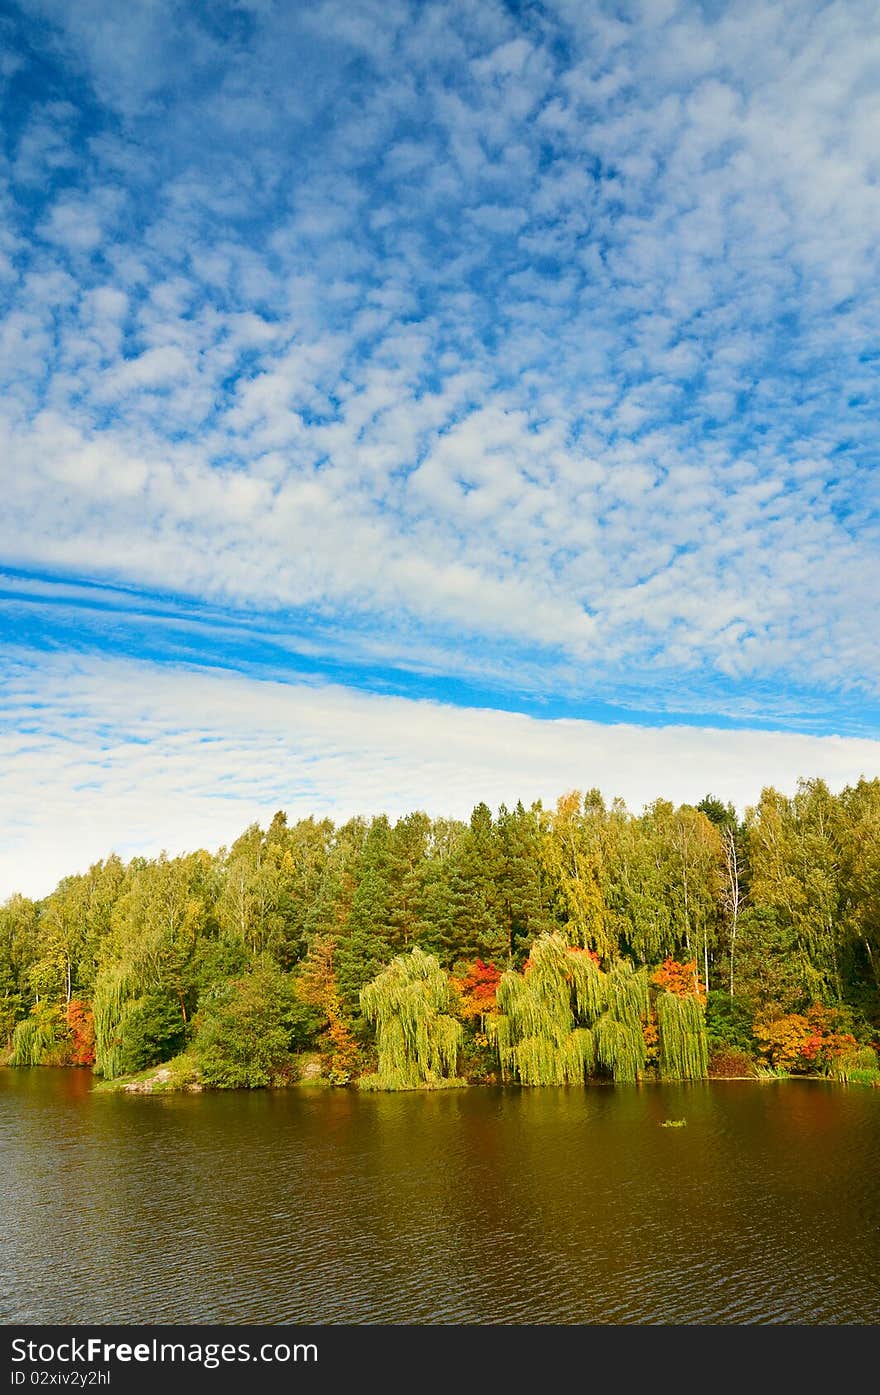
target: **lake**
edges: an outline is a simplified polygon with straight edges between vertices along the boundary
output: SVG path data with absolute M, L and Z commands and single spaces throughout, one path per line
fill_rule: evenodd
M 7 1323 L 768 1323 L 876 1323 L 880 1318 L 880 1092 L 810 1081 L 526 1090 L 502 1087 L 400 1095 L 363 1095 L 346 1090 L 135 1096 L 91 1093 L 87 1070 L 0 1070 L 0 1318 Z M 664 1120 L 685 1118 L 685 1128 L 662 1128 Z

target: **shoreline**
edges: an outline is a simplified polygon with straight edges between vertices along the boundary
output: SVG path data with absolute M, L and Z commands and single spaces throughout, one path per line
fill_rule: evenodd
M 313 1071 L 286 1082 L 271 1083 L 263 1086 L 218 1088 L 206 1085 L 197 1079 L 179 1074 L 168 1063 L 148 1068 L 136 1075 L 107 1080 L 93 1075 L 89 1093 L 140 1095 L 185 1094 L 249 1094 L 263 1090 L 275 1092 L 298 1090 L 305 1092 L 347 1090 L 362 1094 L 412 1094 L 435 1093 L 451 1089 L 468 1090 L 503 1086 L 529 1091 L 549 1088 L 584 1089 L 620 1085 L 611 1079 L 594 1079 L 581 1085 L 531 1086 L 508 1080 L 465 1080 L 434 1086 L 429 1085 L 405 1090 L 360 1089 L 356 1080 L 346 1085 L 338 1085 L 325 1076 Z M 820 1074 L 761 1075 L 710 1075 L 694 1080 L 664 1080 L 656 1076 L 647 1076 L 633 1083 L 637 1086 L 688 1085 L 708 1083 L 753 1083 L 759 1085 L 804 1081 L 846 1086 L 851 1083 Z M 70 1070 L 93 1072 L 91 1067 L 54 1065 L 23 1067 L 2 1063 L 3 1069 Z M 860 1084 L 861 1089 L 873 1087 Z

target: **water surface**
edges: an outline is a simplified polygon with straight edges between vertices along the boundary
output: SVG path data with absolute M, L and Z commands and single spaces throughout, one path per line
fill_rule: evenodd
M 355 1092 L 245 1092 L 147 1097 L 91 1093 L 88 1071 L 5 1069 L 0 1074 L 0 1319 L 8 1322 L 481 1323 L 877 1322 L 880 1318 L 880 1092 L 806 1081 L 532 1090 L 491 1088 L 404 1095 L 360 1095 Z M 681 1118 L 686 1128 L 661 1128 L 663 1120 Z

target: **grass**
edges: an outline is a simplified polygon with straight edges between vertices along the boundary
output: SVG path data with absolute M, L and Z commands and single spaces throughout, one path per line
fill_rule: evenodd
M 764 1082 L 790 1078 L 790 1073 L 780 1067 L 775 1067 L 761 1063 L 756 1063 L 755 1068 L 755 1078 L 760 1081 Z
M 880 1088 L 880 1070 L 873 1067 L 856 1067 L 849 1070 L 844 1078 L 846 1083 L 875 1088 Z
M 196 1092 L 208 1087 L 203 1084 L 197 1060 L 191 1052 L 185 1052 L 168 1061 L 147 1068 L 137 1073 L 106 1080 L 96 1080 L 93 1086 L 94 1091 L 108 1093 L 155 1094 L 179 1092 Z M 331 1082 L 320 1073 L 320 1057 L 317 1053 L 303 1052 L 292 1056 L 294 1078 L 279 1083 L 281 1088 L 293 1088 L 307 1090 L 319 1090 L 330 1088 Z

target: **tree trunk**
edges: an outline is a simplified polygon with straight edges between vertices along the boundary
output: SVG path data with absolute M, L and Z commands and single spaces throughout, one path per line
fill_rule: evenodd
M 880 973 L 869 942 L 865 936 L 863 936 L 863 941 L 872 973 L 878 988 L 880 988 Z

